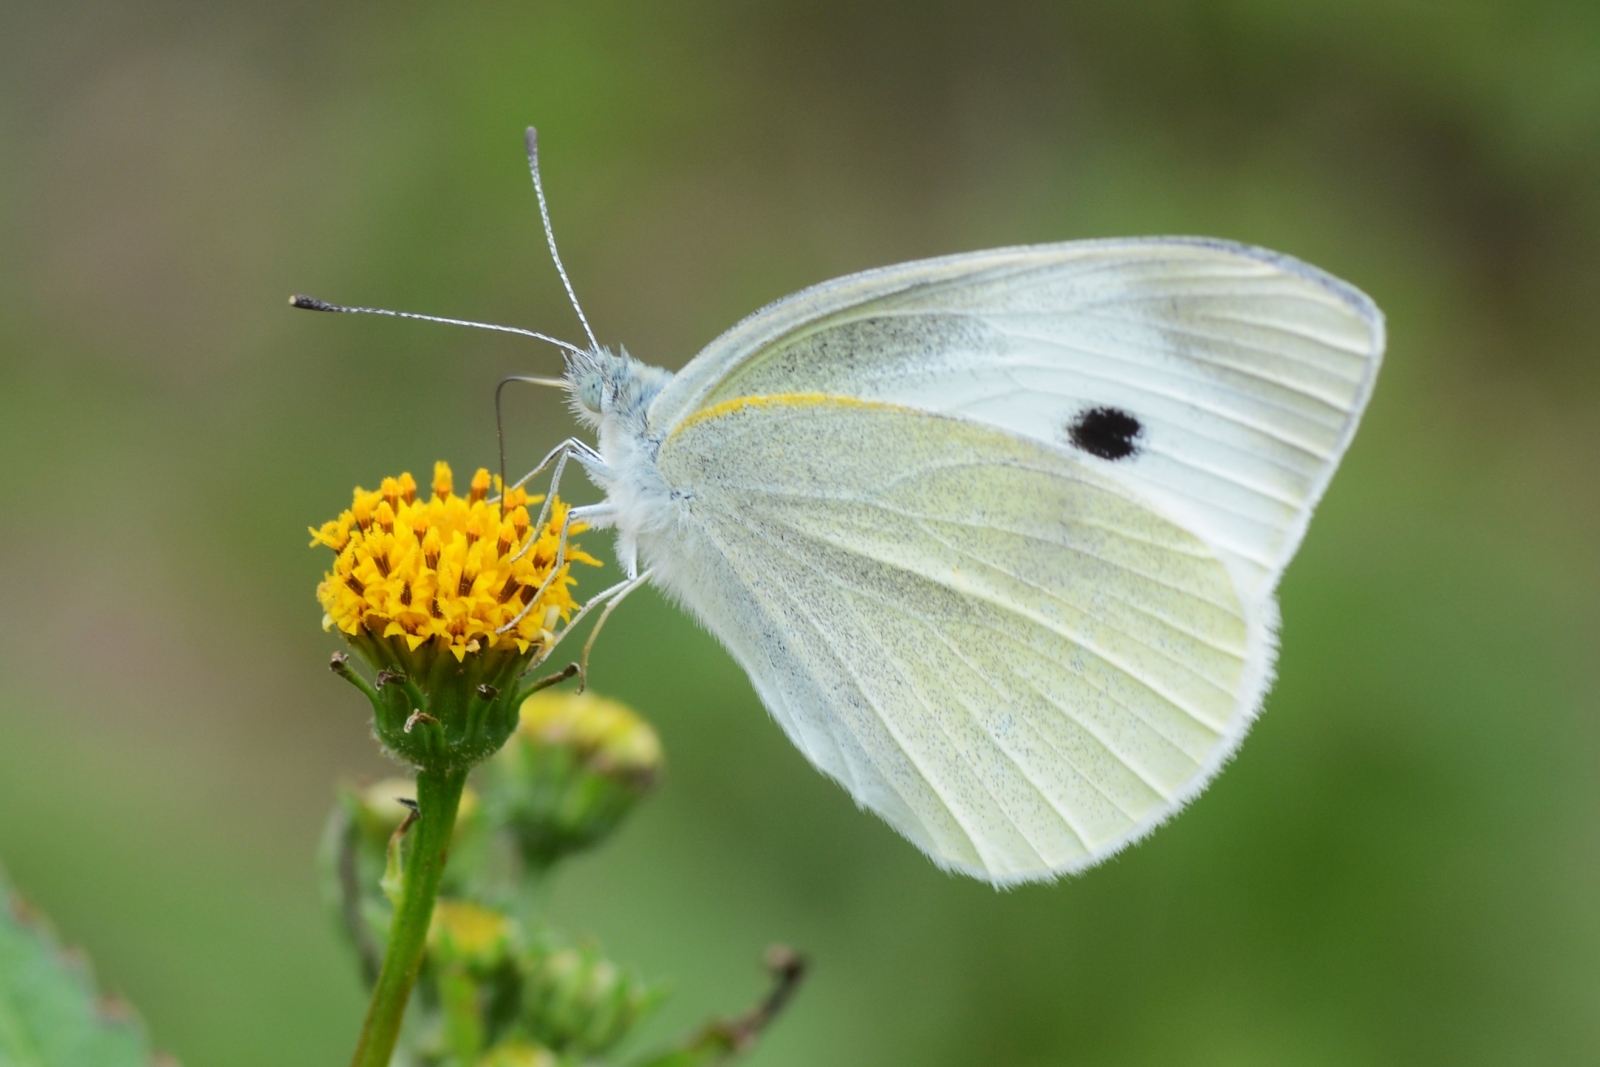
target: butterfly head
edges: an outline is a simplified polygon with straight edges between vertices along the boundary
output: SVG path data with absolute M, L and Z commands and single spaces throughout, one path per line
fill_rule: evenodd
M 604 347 L 568 354 L 566 379 L 575 416 L 586 425 L 595 426 L 612 419 L 628 422 L 641 421 L 650 402 L 671 377 L 670 372 L 638 362 L 622 350 L 614 353 Z

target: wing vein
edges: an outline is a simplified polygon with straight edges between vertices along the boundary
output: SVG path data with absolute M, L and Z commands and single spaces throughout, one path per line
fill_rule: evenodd
M 1352 388 L 1358 387 L 1362 379 L 1348 377 L 1319 364 L 1299 358 L 1281 350 L 1172 323 L 1161 322 L 1154 327 L 1169 335 L 1181 335 L 1195 340 L 1278 359 L 1304 369 L 1325 373 Z M 1233 360 L 1224 360 L 1210 352 L 1203 361 L 1216 367 L 1290 392 L 1344 414 L 1349 410 L 1347 403 L 1267 375 Z M 1069 312 L 1020 314 L 1009 312 L 970 315 L 988 322 L 1015 317 L 1045 318 L 1070 321 L 1074 315 L 1131 327 L 1149 326 L 1128 319 L 1087 309 L 1075 309 Z M 1056 336 L 1000 325 L 999 329 L 1006 335 L 1071 348 L 1086 354 L 1104 358 L 1105 354 L 1066 341 Z M 1181 375 L 1153 360 L 1135 359 L 1119 354 L 1116 358 L 1145 368 L 1159 370 L 1185 381 L 1204 381 L 1193 376 Z M 1141 355 L 1158 347 L 1125 342 L 1127 350 Z M 1322 343 L 1312 338 L 1301 338 L 1310 344 Z M 1283 405 L 1270 401 L 1264 401 L 1278 407 Z
M 1232 611 L 1234 606 L 1179 586 L 1146 572 L 1088 550 L 1049 539 L 1007 526 L 989 525 L 953 518 L 930 515 L 863 498 L 791 492 L 750 486 L 739 486 L 740 491 L 785 499 L 853 504 L 872 508 L 909 519 L 944 522 L 976 530 L 994 530 L 1010 534 L 1044 545 L 1083 556 L 1224 611 Z M 1169 547 L 1102 524 L 1088 522 L 1078 518 L 1074 522 L 1162 549 Z M 1212 559 L 1209 554 L 1198 552 L 1182 552 L 1191 558 Z
M 1094 739 L 1114 758 L 1128 768 L 1159 796 L 1166 797 L 1165 791 L 1147 777 L 1144 771 L 1131 763 L 1094 729 L 1058 700 L 1046 694 L 1029 680 L 1029 688 Z M 1126 701 L 1080 674 L 1079 680 L 1126 713 L 1193 763 L 1193 757 Z M 843 591 L 867 597 L 886 608 L 933 629 L 938 629 L 933 620 L 869 590 L 852 588 L 825 571 L 820 571 L 823 578 Z M 970 624 L 994 634 L 1035 657 L 1048 660 L 1048 653 L 982 620 L 972 620 Z M 1097 650 L 1067 637 L 1068 642 L 1092 655 L 1135 682 L 1140 680 L 1100 655 Z M 804 567 L 804 562 L 791 549 L 758 530 L 746 526 L 754 534 L 771 542 L 777 550 Z M 1085 776 L 1086 780 L 1124 815 L 1136 822 L 1136 818 Z M 1202 728 L 1220 737 L 1223 731 L 1214 725 L 1187 712 Z M 1167 700 L 1181 711 L 1187 710 Z
M 959 753 L 963 748 L 950 734 L 940 716 L 921 691 L 909 678 L 903 665 L 888 646 L 877 638 L 848 597 L 842 597 L 841 601 L 867 637 L 880 651 L 927 713 L 928 718 L 953 751 Z M 999 798 L 975 766 L 969 765 L 969 772 L 997 810 L 1011 826 L 1017 836 L 1028 848 L 1039 862 L 1048 868 L 1051 864 L 1014 815 Z M 1006 751 L 978 721 L 969 706 L 967 712 L 968 720 L 1002 751 Z M 955 817 L 955 811 L 943 794 L 936 789 L 939 796 Z M 1025 772 L 1023 776 L 1036 791 L 1040 789 Z M 919 770 L 927 780 L 927 773 L 917 764 Z M 1013 756 L 1012 765 L 1021 768 Z
M 1027 680 L 1025 676 L 1018 675 L 1024 680 L 1025 684 L 1047 703 L 1058 710 L 1061 714 L 1071 721 L 1103 747 L 1107 753 L 1131 771 L 1148 787 L 1158 796 L 1166 799 L 1166 792 L 1156 783 L 1150 780 L 1142 769 L 1132 764 L 1102 737 L 1088 724 L 1078 717 L 1065 705 L 1058 700 L 1044 693 L 1031 681 Z M 844 583 L 835 576 L 824 571 L 818 571 L 821 577 L 845 594 L 854 594 L 868 598 L 883 607 L 922 625 L 939 636 L 941 640 L 949 647 L 954 647 L 942 633 L 932 619 L 915 612 L 910 611 L 898 604 L 884 597 L 869 590 L 855 588 Z M 1195 762 L 1183 750 L 1163 734 L 1160 730 L 1150 723 L 1135 709 L 1106 690 L 1085 679 L 1084 684 L 1100 694 L 1117 706 L 1169 744 L 1191 761 Z M 1131 822 L 1137 824 L 1137 816 L 1123 807 L 1117 800 L 1109 795 L 1096 783 L 1073 764 L 1074 769 L 1083 777 L 1084 781 Z M 759 530 L 742 523 L 736 519 L 742 525 L 756 536 L 760 537 L 772 544 L 775 549 L 788 557 L 798 565 L 805 567 L 806 562 L 794 553 L 792 549 Z M 998 635 L 1025 650 L 1028 654 L 1042 658 L 1047 658 L 1043 652 L 1029 644 L 987 624 L 978 623 L 985 629 Z M 1079 839 L 1089 848 L 1088 841 L 1069 821 L 1068 826 Z M 927 780 L 926 774 L 910 755 L 906 753 L 923 776 Z M 993 741 L 993 735 L 979 724 L 979 729 Z M 949 801 L 935 788 L 935 792 L 949 808 Z M 1215 728 L 1201 720 L 1201 725 L 1216 733 Z M 851 611 L 853 616 L 860 622 L 860 616 L 852 606 Z M 813 621 L 811 626 L 821 634 L 822 628 Z M 990 685 L 991 689 L 999 689 L 985 676 L 986 684 Z M 1038 785 L 1029 777 L 1028 781 L 1035 789 L 1039 789 Z M 932 714 L 932 709 L 927 705 L 926 701 L 921 699 L 919 693 L 919 699 Z M 1007 751 L 1007 756 L 1012 754 L 1002 747 L 1002 751 Z M 884 647 L 874 639 L 880 648 Z M 1085 649 L 1093 654 L 1093 649 Z M 848 604 L 848 595 L 844 599 Z M 1022 830 L 1017 826 L 1019 834 Z M 962 662 L 967 662 L 964 656 Z M 902 669 L 901 676 L 905 677 Z M 1007 819 L 1011 818 L 1007 812 Z M 1015 820 L 1011 820 L 1015 827 Z M 1030 729 L 1034 729 L 1030 723 Z M 1044 739 L 1048 745 L 1048 739 Z M 1034 847 L 1030 841 L 1030 847 Z M 992 799 L 993 794 L 989 792 Z
M 1219 728 L 1175 696 L 1142 676 L 1102 647 L 1068 631 L 1033 612 L 995 597 L 952 586 L 940 579 L 909 567 L 902 562 L 860 548 L 839 543 L 798 527 L 782 518 L 776 519 L 803 536 L 871 560 L 879 564 L 942 587 L 961 596 L 987 604 L 1003 612 L 1026 619 L 1040 629 L 1054 634 L 1069 644 L 1090 654 L 1160 700 L 1176 708 L 1206 729 L 1219 733 Z M 1231 698 L 1232 691 L 1201 676 L 1202 681 Z M 770 536 L 753 525 L 742 524 L 754 534 L 772 542 Z M 1108 629 L 1138 642 L 1117 627 L 1106 624 Z M 792 551 L 779 543 L 779 549 L 794 558 Z M 1147 726 L 1159 733 L 1153 725 L 1147 722 Z
M 930 536 L 962 558 L 1018 581 L 1025 586 L 1085 615 L 1091 614 L 1087 607 L 1022 576 L 1008 571 L 998 564 L 968 549 L 960 547 L 929 527 L 927 522 L 944 520 L 922 520 L 918 524 Z M 1125 598 L 1118 598 L 1117 602 L 1168 629 L 1188 637 L 1231 659 L 1242 660 L 1242 655 L 1236 650 L 1222 646 L 1199 632 L 1186 628 Z M 1196 670 L 1153 646 L 1115 627 L 1109 627 L 1201 678 L 1206 677 Z M 1217 688 L 1228 691 L 1231 687 L 1219 683 L 1211 682 Z M 988 527 L 972 527 L 984 530 Z
M 981 845 L 944 794 L 893 727 L 878 714 L 886 733 L 918 775 L 946 809 L 980 861 L 987 864 L 988 860 Z M 848 658 L 841 653 L 826 628 L 820 624 L 799 598 L 790 598 L 795 612 L 802 616 L 842 670 L 850 677 L 854 689 L 868 707 L 873 706 L 859 675 Z M 879 775 L 898 794 L 905 809 L 921 822 L 929 841 L 937 841 L 938 837 L 927 824 L 914 805 L 886 775 Z M 771 541 L 764 533 L 723 509 L 718 509 L 735 520 L 736 525 L 756 536 Z M 739 571 L 727 550 L 707 524 L 704 528 L 734 569 Z M 858 747 L 865 748 L 859 736 L 838 716 L 833 716 L 833 720 L 853 736 Z M 757 584 L 741 572 L 747 591 L 759 596 Z
M 1138 383 L 1077 367 L 1069 368 L 1012 360 L 1009 365 L 1049 373 L 1067 373 L 1102 382 L 1138 389 L 1148 394 L 1201 411 L 1250 430 L 1321 460 L 1325 458 L 1314 446 L 1267 429 L 1255 420 L 1244 418 L 1242 414 L 1202 402 L 1198 395 L 1186 395 L 1148 384 Z M 1183 383 L 1197 383 L 1202 386 L 1213 384 L 1223 389 L 1327 430 L 1337 430 L 1348 420 L 1349 409 L 1338 409 L 1343 417 L 1333 422 L 1317 419 L 1279 403 L 1246 392 L 1219 379 L 1214 383 L 1164 370 L 1165 375 Z M 1030 336 L 1025 338 L 1077 353 L 1106 363 L 1130 362 L 1120 355 L 1106 353 L 1042 336 Z
M 1091 727 L 1074 716 L 1069 709 L 1058 700 L 1042 691 L 1032 680 L 1019 673 L 1017 680 L 1045 703 L 1083 730 L 1114 758 L 1126 767 L 1159 797 L 1167 800 L 1167 794 L 1158 784 L 1148 779 L 1142 770 L 1123 757 Z M 1138 816 L 1126 808 L 1089 776 L 1068 753 L 1060 748 L 1029 718 L 1024 715 L 1021 719 L 1033 735 L 1045 745 L 1084 782 L 1131 823 L 1137 824 Z M 967 658 L 957 644 L 929 623 L 923 623 L 952 654 L 977 675 L 1002 702 L 1010 702 L 1010 698 L 983 669 Z M 1046 792 L 1039 790 L 1087 850 L 1093 848 L 1088 838 Z M 1028 780 L 1039 789 L 1030 776 Z

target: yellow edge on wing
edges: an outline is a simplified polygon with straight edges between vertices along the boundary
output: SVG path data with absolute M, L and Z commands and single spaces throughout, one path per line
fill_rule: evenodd
M 695 412 L 674 427 L 669 436 L 673 436 L 691 426 L 747 408 L 836 406 L 891 411 L 909 411 L 916 410 L 905 406 L 865 400 L 841 395 L 824 393 L 786 393 L 780 394 L 745 396 L 723 401 Z

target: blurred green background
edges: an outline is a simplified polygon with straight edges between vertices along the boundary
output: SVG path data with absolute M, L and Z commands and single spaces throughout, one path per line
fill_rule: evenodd
M 815 955 L 814 979 L 751 1062 L 763 1065 L 1452 1065 L 1600 1063 L 1600 121 L 1600 7 L 1586 0 L 1083 2 L 496 2 L 468 5 L 58 1 L 5 6 L 0 74 L 0 858 L 188 1067 L 342 1063 L 363 1004 L 354 972 L 316 900 L 312 853 L 337 781 L 383 774 L 359 697 L 331 676 L 313 588 L 326 561 L 304 532 L 348 503 L 350 486 L 445 457 L 465 472 L 493 457 L 492 388 L 501 374 L 553 372 L 552 353 L 517 340 L 441 327 L 290 312 L 289 292 L 579 333 L 544 250 L 522 154 L 521 127 L 538 123 L 563 255 L 602 339 L 674 368 L 746 311 L 816 280 L 913 257 L 1015 243 L 1122 234 L 1201 233 L 1264 244 L 1305 258 L 1364 287 L 1389 314 L 1390 353 L 1365 425 L 1284 583 L 1280 680 L 1241 755 L 1193 807 L 1142 845 L 1080 878 L 1003 893 L 944 875 L 806 766 L 711 639 L 648 593 L 617 614 L 595 658 L 596 688 L 634 702 L 665 735 L 668 785 L 604 852 L 574 863 L 555 900 L 560 918 L 678 989 L 649 1032 L 664 1036 L 755 995 L 762 947 L 785 939 Z M 570 430 L 554 396 L 514 395 L 510 447 L 525 464 Z

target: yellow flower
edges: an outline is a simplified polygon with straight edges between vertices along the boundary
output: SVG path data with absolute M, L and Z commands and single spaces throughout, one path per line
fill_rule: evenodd
M 366 636 L 403 640 L 410 653 L 429 642 L 460 660 L 481 650 L 535 652 L 549 644 L 558 623 L 570 618 L 577 605 L 571 595 L 570 562 L 599 563 L 569 540 L 564 565 L 553 573 L 561 528 L 569 507 L 557 498 L 551 501 L 547 523 L 534 530 L 528 507 L 544 501 L 518 488 L 506 493 L 503 502 L 487 499 L 492 482 L 488 470 L 478 469 L 466 497 L 455 495 L 450 467 L 436 463 L 431 497 L 419 498 L 417 484 L 409 473 L 383 480 L 378 491 L 355 489 L 351 507 L 313 533 L 312 545 L 326 545 L 338 555 L 318 589 L 326 629 L 336 626 L 354 641 Z M 580 533 L 585 526 L 575 522 L 568 534 Z

